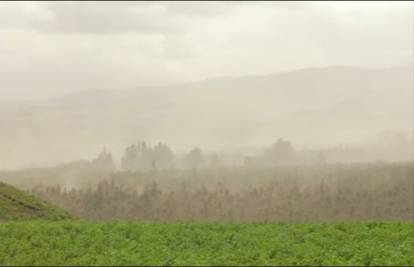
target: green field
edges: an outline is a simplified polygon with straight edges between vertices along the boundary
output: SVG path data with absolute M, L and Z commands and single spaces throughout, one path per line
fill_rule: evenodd
M 97 223 L 82 221 L 64 221 L 58 222 L 37 220 L 29 222 L 9 222 L 0 224 L 0 265 L 211 265 L 414 265 L 414 222 L 388 222 L 367 222 L 320 224 L 298 224 L 276 223 L 250 224 L 219 224 L 183 223 L 161 224 L 131 223 L 123 222 Z

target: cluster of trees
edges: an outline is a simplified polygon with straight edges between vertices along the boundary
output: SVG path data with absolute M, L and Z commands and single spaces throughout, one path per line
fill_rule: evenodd
M 112 171 L 116 169 L 116 166 L 111 153 L 109 151 L 108 153 L 105 147 L 98 155 L 96 158 L 92 159 L 91 164 L 94 169 L 96 169 L 106 171 Z
M 171 169 L 176 167 L 180 167 L 188 169 L 197 169 L 207 166 L 207 159 L 199 147 L 195 147 L 180 159 L 179 159 L 167 145 L 161 142 L 154 146 L 149 145 L 145 142 L 139 142 L 128 147 L 127 147 L 121 160 L 121 169 L 129 171 L 144 171 L 154 169 Z M 219 160 L 213 156 L 214 164 L 218 164 Z
M 170 148 L 165 144 L 161 143 L 161 142 L 154 146 L 147 145 L 146 142 L 139 142 L 136 144 L 134 144 L 126 148 L 125 152 L 121 160 L 121 165 L 122 169 L 132 171 L 143 170 L 158 169 L 169 169 L 173 167 L 175 163 L 175 158 L 174 154 Z
M 261 167 L 278 166 L 294 164 L 298 165 L 303 164 L 321 164 L 343 162 L 364 162 L 382 159 L 397 159 L 397 152 L 389 149 L 382 150 L 373 148 L 369 149 L 361 147 L 343 147 L 318 150 L 305 150 L 299 151 L 295 150 L 291 142 L 280 137 L 275 143 L 253 156 L 237 155 L 232 155 L 226 158 L 224 154 L 206 154 L 197 146 L 184 155 L 177 156 L 166 144 L 162 143 L 152 146 L 144 142 L 139 142 L 127 147 L 121 159 L 120 169 L 130 171 L 145 171 L 155 169 L 170 169 L 174 168 L 191 169 L 198 169 L 211 167 L 240 165 Z M 115 163 L 111 154 L 104 149 L 97 157 L 91 161 L 92 167 L 101 170 L 116 170 Z M 400 160 L 406 160 L 413 156 L 408 153 L 404 158 L 402 155 Z
M 187 169 L 198 169 L 206 167 L 215 167 L 222 166 L 223 162 L 218 154 L 214 154 L 206 156 L 200 148 L 196 147 L 191 150 L 181 158 L 178 158 L 170 148 L 165 144 L 160 142 L 156 145 L 152 146 L 143 141 L 140 141 L 127 147 L 122 157 L 120 166 L 122 170 L 133 171 L 145 171 L 153 169 L 171 169 L 177 167 Z M 291 163 L 294 159 L 294 150 L 292 144 L 288 141 L 280 138 L 277 142 L 267 149 L 261 154 L 253 158 L 246 158 L 245 163 L 250 164 L 263 164 L 270 165 Z M 111 154 L 104 149 L 96 158 L 92 160 L 92 165 L 97 168 L 104 170 L 115 170 L 115 163 Z
M 268 166 L 277 165 L 283 165 L 293 163 L 297 160 L 293 146 L 291 142 L 283 139 L 284 138 L 279 138 L 277 142 L 272 145 L 268 148 L 264 149 L 262 153 L 255 157 L 246 157 L 245 164 L 250 165 L 264 165 Z
M 414 207 L 412 198 L 414 194 L 414 176 L 412 163 L 402 164 L 363 164 L 351 165 L 300 167 L 287 166 L 267 170 L 243 168 L 215 170 L 201 169 L 196 178 L 191 170 L 181 170 L 179 177 L 172 179 L 167 175 L 175 171 L 146 173 L 120 173 L 112 179 L 101 181 L 95 188 L 89 188 L 65 190 L 58 186 L 37 188 L 32 192 L 84 218 L 102 220 L 122 219 L 167 222 L 171 221 L 190 220 L 236 222 L 275 221 L 301 221 L 305 222 L 345 220 L 395 220 L 408 221 L 414 219 Z M 144 182 L 140 184 L 124 183 L 122 175 L 132 175 L 137 176 L 132 180 Z M 152 179 L 141 180 L 142 175 L 152 176 Z M 266 183 L 254 184 L 259 180 L 266 180 Z M 236 190 L 244 181 L 247 185 Z M 170 187 L 171 180 L 173 180 L 174 187 Z M 159 177 L 160 173 L 169 177 Z M 196 183 L 197 178 L 202 184 Z
M 184 168 L 195 169 L 203 167 L 206 165 L 206 160 L 204 155 L 201 150 L 197 147 L 193 149 L 186 155 L 185 155 L 182 161 L 182 165 Z

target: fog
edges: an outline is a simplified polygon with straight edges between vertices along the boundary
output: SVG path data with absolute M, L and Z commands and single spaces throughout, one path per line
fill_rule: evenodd
M 386 161 L 413 160 L 413 2 L 273 2 L 138 2 L 60 2 L 4 2 L 0 7 L 0 169 L 9 169 L 50 167 L 78 160 L 92 160 L 104 147 L 111 153 L 118 169 L 126 148 L 142 140 L 153 146 L 162 141 L 180 158 L 197 146 L 207 155 L 217 154 L 231 165 L 239 165 L 248 157 L 256 157 L 281 138 L 288 140 L 300 156 L 322 153 L 329 162 Z
M 84 2 L 0 2 L 0 181 L 16 186 L 65 209 L 80 218 L 96 220 L 118 219 L 165 222 L 188 220 L 237 222 L 368 220 L 413 220 L 414 212 L 413 140 L 414 128 L 414 2 L 112 2 Z

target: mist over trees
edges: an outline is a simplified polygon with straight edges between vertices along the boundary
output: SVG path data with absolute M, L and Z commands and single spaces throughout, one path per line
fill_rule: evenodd
M 295 152 L 293 146 L 291 142 L 282 138 L 279 138 L 278 141 L 267 148 L 265 148 L 263 152 L 252 160 L 251 158 L 250 163 L 264 165 L 276 165 L 294 163 L 296 159 L 295 158 Z
M 199 147 L 195 147 L 181 156 L 176 155 L 173 151 L 167 144 L 160 142 L 153 146 L 144 141 L 140 141 L 127 147 L 120 161 L 120 170 L 131 171 L 166 170 L 176 168 L 190 169 L 215 168 L 226 165 L 218 153 L 205 154 Z M 243 164 L 264 165 L 272 166 L 274 165 L 300 163 L 295 157 L 295 152 L 291 142 L 280 137 L 277 142 L 265 149 L 259 154 L 250 158 Z M 96 158 L 92 160 L 92 165 L 96 168 L 103 170 L 115 170 L 115 164 L 112 158 L 112 154 L 108 152 L 104 149 Z
M 116 168 L 116 166 L 111 153 L 109 151 L 108 153 L 105 147 L 99 154 L 96 158 L 91 161 L 91 164 L 94 169 L 97 169 L 105 171 L 114 171 Z
M 183 167 L 191 169 L 196 169 L 205 166 L 205 159 L 203 154 L 199 147 L 195 147 L 183 158 L 182 163 Z
M 167 172 L 137 172 L 133 173 L 119 172 L 107 179 L 100 181 L 94 188 L 88 187 L 67 190 L 58 185 L 35 187 L 33 192 L 47 200 L 51 201 L 84 218 L 100 220 L 125 219 L 130 220 L 168 222 L 188 219 L 204 221 L 237 222 L 290 221 L 300 222 L 319 221 L 366 220 L 412 220 L 414 213 L 413 197 L 413 163 L 398 163 L 392 164 L 372 163 L 366 164 L 291 166 L 288 165 L 262 168 L 228 167 L 218 170 L 206 168 L 198 171 L 196 176 L 192 170 L 171 170 Z
M 276 142 L 250 154 L 226 154 L 222 152 L 203 152 L 201 148 L 195 147 L 184 153 L 177 153 L 165 143 L 162 142 L 152 145 L 145 141 L 139 141 L 126 147 L 123 154 L 120 159 L 118 167 L 111 153 L 105 147 L 95 158 L 90 161 L 90 168 L 103 171 L 133 171 L 167 170 L 176 168 L 185 169 L 217 168 L 227 166 L 248 166 L 265 167 L 289 165 L 320 164 L 346 162 L 366 162 L 371 161 L 377 156 L 379 161 L 383 155 L 387 153 L 394 157 L 392 148 L 400 149 L 400 147 L 410 145 L 410 142 L 398 136 L 390 136 L 382 143 L 382 147 L 352 147 L 348 146 L 334 147 L 324 149 L 310 150 L 297 149 L 292 141 L 282 138 L 278 138 Z M 74 162 L 70 164 L 81 166 L 89 163 L 76 163 Z
M 78 187 L 90 183 L 95 184 L 99 180 L 108 178 L 111 173 L 124 172 L 168 171 L 178 169 L 189 170 L 213 169 L 220 170 L 234 167 L 257 168 L 280 167 L 292 165 L 300 166 L 307 165 L 322 165 L 354 163 L 387 162 L 386 155 L 396 159 L 400 156 L 398 161 L 387 160 L 390 162 L 407 162 L 407 158 L 413 157 L 412 142 L 404 136 L 393 134 L 388 134 L 372 140 L 373 145 L 359 146 L 346 146 L 328 147 L 324 149 L 302 149 L 292 140 L 285 138 L 274 138 L 275 142 L 254 151 L 244 153 L 219 150 L 215 151 L 208 148 L 204 150 L 196 146 L 189 150 L 175 150 L 167 144 L 163 142 L 152 144 L 146 141 L 139 141 L 126 147 L 121 155 L 114 155 L 107 146 L 89 160 L 75 160 L 49 168 L 51 173 L 39 180 L 34 179 L 31 169 L 22 170 L 18 176 L 15 172 L 0 172 L 0 178 L 21 187 L 30 188 L 40 183 L 51 185 L 59 184 L 66 188 Z M 403 147 L 412 151 L 405 156 L 400 152 Z M 30 173 L 28 180 L 25 173 Z
M 123 170 L 133 171 L 137 171 L 139 170 L 143 171 L 153 169 L 169 169 L 174 167 L 175 162 L 175 158 L 174 154 L 170 148 L 165 144 L 161 143 L 161 142 L 154 146 L 147 145 L 147 143 L 143 141 L 132 145 L 126 148 L 123 156 L 121 160 L 121 166 Z

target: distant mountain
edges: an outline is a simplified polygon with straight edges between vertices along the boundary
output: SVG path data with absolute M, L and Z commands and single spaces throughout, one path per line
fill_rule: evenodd
M 221 77 L 178 86 L 160 87 L 144 87 L 126 90 L 98 90 L 74 93 L 44 102 L 11 109 L 0 109 L 0 163 L 0 169 L 12 166 L 16 162 L 50 163 L 91 157 L 105 145 L 119 158 L 125 146 L 138 140 L 161 141 L 169 143 L 172 148 L 184 150 L 196 145 L 211 149 L 265 145 L 281 136 L 303 145 L 326 145 L 358 141 L 375 132 L 399 130 L 412 133 L 413 111 L 413 69 L 410 65 L 405 67 L 382 69 L 370 69 L 338 66 L 334 67 L 305 69 L 261 76 Z

